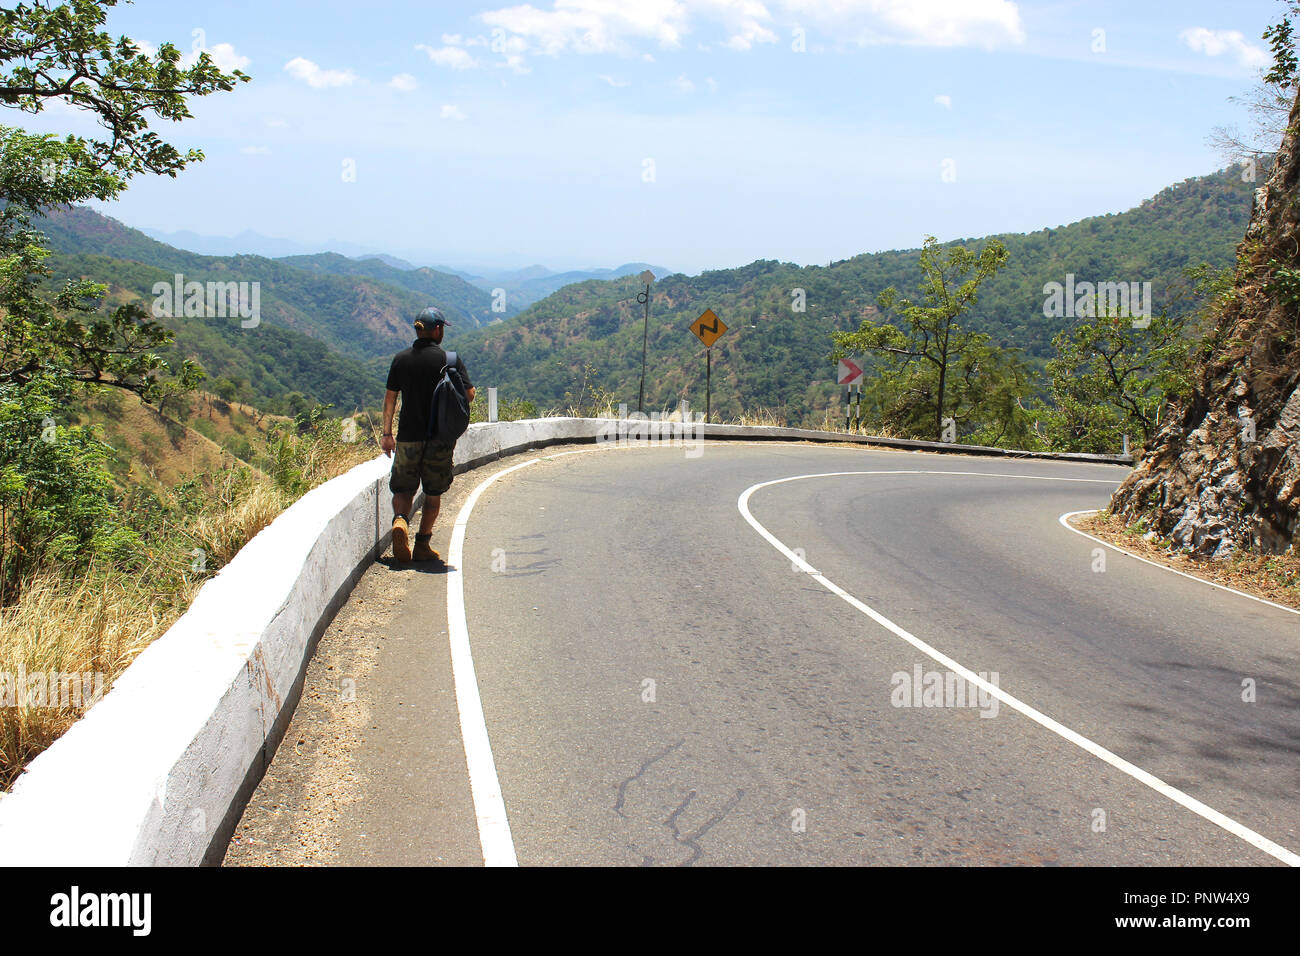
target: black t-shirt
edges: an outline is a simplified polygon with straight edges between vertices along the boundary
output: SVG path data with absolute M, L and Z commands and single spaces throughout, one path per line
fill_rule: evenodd
M 446 352 L 431 339 L 417 339 L 411 347 L 397 354 L 394 358 L 388 375 L 386 389 L 402 393 L 402 403 L 398 428 L 395 439 L 400 442 L 425 441 L 428 429 L 428 413 L 431 405 L 433 392 L 447 365 Z M 472 386 L 462 358 L 458 353 L 456 366 L 466 390 Z

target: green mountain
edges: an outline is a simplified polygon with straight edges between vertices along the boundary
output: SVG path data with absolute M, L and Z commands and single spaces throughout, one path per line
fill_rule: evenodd
M 176 333 L 175 341 L 162 355 L 171 363 L 188 357 L 201 363 L 212 379 L 229 378 L 235 385 L 238 398 L 267 410 L 284 409 L 287 397 L 296 392 L 310 400 L 331 403 L 342 410 L 377 406 L 382 400 L 382 382 L 375 368 L 332 347 L 343 334 L 312 334 L 314 314 L 307 299 L 285 302 L 263 279 L 262 320 L 255 328 L 242 328 L 239 318 L 211 318 L 158 315 L 158 321 Z M 89 278 L 107 284 L 106 308 L 133 301 L 152 311 L 154 283 L 172 284 L 178 271 L 188 280 L 240 279 L 273 260 L 255 261 L 247 272 L 241 268 L 242 256 L 227 260 L 188 253 L 163 244 L 89 209 L 74 207 L 55 211 L 37 222 L 55 252 L 48 261 L 56 283 L 67 277 Z M 297 270 L 285 287 L 289 295 L 323 284 L 323 279 Z M 366 294 L 364 287 L 350 293 L 341 278 L 312 291 L 318 298 Z M 409 324 L 398 335 L 388 336 L 396 348 L 408 344 Z M 389 340 L 371 345 L 373 355 L 389 355 Z M 115 258 L 95 252 L 98 248 L 113 250 Z
M 301 267 L 286 260 L 250 255 L 204 256 L 171 247 L 83 206 L 54 210 L 37 222 L 56 254 L 49 264 L 58 273 L 125 285 L 125 275 L 143 275 L 140 269 L 118 269 L 112 262 L 133 262 L 145 267 L 150 279 L 146 284 L 133 279 L 129 287 L 141 298 L 153 302 L 153 284 L 181 274 L 185 282 L 258 282 L 260 291 L 260 321 L 296 331 L 318 339 L 340 353 L 368 362 L 410 344 L 412 319 L 430 302 L 428 289 L 435 279 L 425 274 L 411 281 L 420 288 L 383 281 L 403 273 L 377 260 L 355 261 L 340 257 L 323 257 L 347 272 L 325 272 L 322 256 L 309 257 Z M 460 298 L 443 308 L 457 328 L 475 328 L 490 311 L 490 296 L 455 277 L 446 277 L 446 284 Z
M 388 285 L 406 289 L 426 298 L 426 304 L 439 306 L 455 324 L 457 314 L 470 318 L 473 327 L 484 326 L 517 313 L 522 305 L 513 303 L 506 296 L 501 312 L 493 312 L 493 299 L 490 292 L 471 284 L 461 277 L 444 273 L 425 267 L 408 269 L 399 267 L 379 256 L 355 259 L 333 253 L 284 257 L 278 260 L 294 267 L 320 274 L 366 277 Z
M 267 411 L 285 411 L 287 397 L 296 392 L 313 401 L 333 404 L 341 411 L 376 407 L 382 403 L 383 381 L 377 368 L 335 351 L 317 338 L 264 321 L 254 328 L 243 328 L 238 318 L 177 316 L 157 316 L 157 321 L 176 332 L 173 344 L 159 353 L 173 365 L 188 357 L 202 364 L 211 381 L 228 377 L 236 386 L 236 398 Z M 54 256 L 50 259 L 56 282 L 71 276 L 91 278 L 108 285 L 104 309 L 135 301 L 149 309 L 154 297 L 138 290 L 150 290 L 156 282 L 173 283 L 171 272 L 134 261 L 92 255 Z
M 731 328 L 713 348 L 713 408 L 715 417 L 730 418 L 761 408 L 773 410 L 793 423 L 816 424 L 843 399 L 829 360 L 831 330 L 856 329 L 864 317 L 875 314 L 877 294 L 892 285 L 905 295 L 916 295 L 919 249 L 862 255 L 825 266 L 802 267 L 769 259 L 693 277 L 672 275 L 654 285 L 650 307 L 646 410 L 670 408 L 685 397 L 699 410 L 705 402 L 705 356 L 688 326 L 709 307 Z M 1243 183 L 1234 169 L 1181 182 L 1127 212 L 1089 218 L 1060 228 L 957 241 L 977 249 L 993 237 L 1003 241 L 1010 253 L 1008 265 L 982 289 L 979 303 L 966 318 L 967 327 L 989 333 L 997 344 L 1020 348 L 1039 366 L 1052 354 L 1051 339 L 1075 320 L 1044 315 L 1045 283 L 1066 281 L 1150 282 L 1154 309 L 1186 298 L 1190 288 L 1182 270 L 1205 261 L 1222 268 L 1231 264 L 1249 217 L 1253 184 Z M 583 388 L 607 390 L 635 408 L 641 371 L 643 312 L 635 297 L 644 288 L 632 277 L 568 285 L 507 322 L 454 337 L 476 384 L 500 386 L 503 398 L 527 398 L 547 407 L 571 405 Z

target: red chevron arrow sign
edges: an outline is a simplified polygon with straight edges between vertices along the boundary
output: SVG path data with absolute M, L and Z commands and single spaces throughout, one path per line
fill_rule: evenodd
M 863 375 L 863 369 L 854 361 L 850 359 L 841 359 L 838 363 L 837 385 L 852 385 L 860 382 Z

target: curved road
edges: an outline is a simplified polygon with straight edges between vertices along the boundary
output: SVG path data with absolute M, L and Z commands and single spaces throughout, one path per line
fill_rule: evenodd
M 837 864 L 1262 865 L 1293 861 L 1300 844 L 1300 629 L 1297 615 L 1212 588 L 1099 547 L 1057 522 L 1062 513 L 1103 506 L 1125 470 L 1111 466 L 1014 461 L 804 445 L 715 443 L 688 452 L 680 447 L 603 448 L 549 456 L 501 476 L 483 491 L 468 519 L 459 571 L 482 711 L 508 822 L 507 842 L 521 864 Z M 410 826 L 400 799 L 387 814 L 370 813 L 367 831 L 395 845 L 437 844 L 442 860 L 481 859 L 468 782 L 439 770 L 452 827 Z M 422 575 L 420 586 L 442 600 L 444 577 Z M 395 793 L 412 774 L 409 758 L 393 770 Z M 958 680 L 950 664 L 987 680 L 983 688 Z M 487 477 L 482 470 L 457 479 L 467 490 Z M 488 786 L 477 778 L 480 814 Z

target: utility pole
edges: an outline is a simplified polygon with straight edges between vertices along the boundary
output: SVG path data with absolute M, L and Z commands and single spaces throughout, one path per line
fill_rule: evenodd
M 648 338 L 648 320 L 650 297 L 650 288 L 655 276 L 649 269 L 640 274 L 639 279 L 645 286 L 645 290 L 637 295 L 637 301 L 644 304 L 643 354 L 642 369 L 638 403 L 638 411 L 644 414 L 644 399 Z

